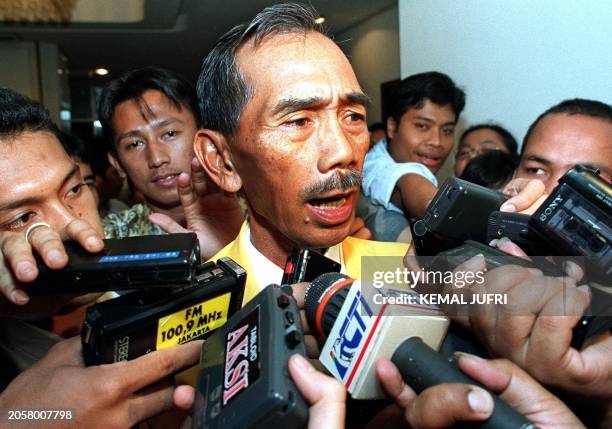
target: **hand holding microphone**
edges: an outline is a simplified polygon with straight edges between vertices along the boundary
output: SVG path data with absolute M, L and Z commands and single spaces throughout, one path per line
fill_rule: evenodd
M 343 275 L 329 272 L 313 281 L 306 295 L 305 306 L 307 318 L 323 336 L 328 337 L 320 357 L 321 362 L 332 374 L 344 384 L 355 399 L 370 399 L 379 397 L 380 388 L 375 376 L 375 365 L 379 359 L 392 357 L 393 363 L 398 366 L 403 379 L 418 392 L 443 383 L 458 383 L 473 385 L 478 384 L 452 366 L 430 347 L 439 348 L 448 327 L 448 320 L 435 307 L 418 304 L 418 295 L 411 291 L 395 291 L 391 289 L 386 292 L 387 302 L 374 312 L 364 298 L 357 283 Z M 534 427 L 530 422 L 496 397 L 491 415 L 479 428 L 516 428 L 525 429 Z
M 406 385 L 397 367 L 390 360 L 382 359 L 377 363 L 376 372 L 383 388 L 402 410 L 406 422 L 413 428 L 448 428 L 460 422 L 477 422 L 487 420 L 493 410 L 494 402 L 490 393 L 474 385 L 456 383 L 435 385 L 426 389 L 417 395 L 412 388 Z M 455 361 L 460 370 L 495 393 L 515 410 L 529 418 L 539 428 L 584 428 L 584 426 L 562 401 L 548 391 L 518 366 L 507 360 L 484 360 L 472 355 L 460 354 Z

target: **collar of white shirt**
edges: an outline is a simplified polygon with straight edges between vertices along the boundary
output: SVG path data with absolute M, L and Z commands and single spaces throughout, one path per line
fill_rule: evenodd
M 249 276 L 254 276 L 260 289 L 271 284 L 279 284 L 282 280 L 284 270 L 276 265 L 254 247 L 251 241 L 250 227 L 248 224 L 244 232 L 245 233 L 244 242 L 245 244 L 250 266 L 253 272 L 248 273 Z M 341 264 L 341 272 L 345 274 L 346 270 L 343 259 L 341 243 L 331 246 L 325 253 L 325 256 Z

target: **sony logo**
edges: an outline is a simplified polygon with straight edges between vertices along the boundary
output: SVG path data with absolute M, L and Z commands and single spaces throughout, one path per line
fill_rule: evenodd
M 559 196 L 558 196 L 554 198 L 554 199 L 543 211 L 539 216 L 539 220 L 542 222 L 545 222 L 549 216 L 553 213 L 561 202 L 563 202 L 563 197 Z

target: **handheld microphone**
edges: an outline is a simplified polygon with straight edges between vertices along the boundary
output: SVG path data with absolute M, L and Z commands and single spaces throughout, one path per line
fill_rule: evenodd
M 380 399 L 386 397 L 377 381 L 374 368 L 379 357 L 391 358 L 394 352 L 405 339 L 416 336 L 435 349 L 439 349 L 448 329 L 449 320 L 437 307 L 419 302 L 420 295 L 413 291 L 386 288 L 375 291 L 380 299 L 374 298 L 374 304 L 362 294 L 359 280 L 355 281 L 339 273 L 328 273 L 315 278 L 306 293 L 305 306 L 306 315 L 310 323 L 315 326 L 320 335 L 327 338 L 319 359 L 324 366 L 339 380 L 343 383 L 354 399 Z
M 332 375 L 343 383 L 354 399 L 370 399 L 383 397 L 382 390 L 376 379 L 374 366 L 379 357 L 389 358 L 398 368 L 405 382 L 418 393 L 431 386 L 443 383 L 464 383 L 486 388 L 465 375 L 436 352 L 443 340 L 450 321 L 435 307 L 420 303 L 417 293 L 411 290 L 381 289 L 376 292 L 380 297 L 377 303 L 374 297 L 374 304 L 381 304 L 380 309 L 373 311 L 371 305 L 363 298 L 359 282 L 338 273 L 327 273 L 315 279 L 307 291 L 305 299 L 305 309 L 308 322 L 313 324 L 319 333 L 327 338 L 319 359 Z M 474 423 L 474 427 L 486 429 L 535 429 L 534 425 L 492 393 L 494 408 L 491 417 L 484 422 Z

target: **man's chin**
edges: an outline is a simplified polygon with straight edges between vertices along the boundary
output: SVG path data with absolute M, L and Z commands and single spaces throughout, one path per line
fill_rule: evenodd
M 340 243 L 350 234 L 350 223 L 345 225 L 334 228 L 317 228 L 305 237 L 304 238 L 304 247 L 313 249 L 320 248 L 328 248 Z
M 158 195 L 145 196 L 145 204 L 149 206 L 152 210 L 156 209 L 170 210 L 175 208 L 181 205 L 180 199 L 175 191 L 174 194 Z

